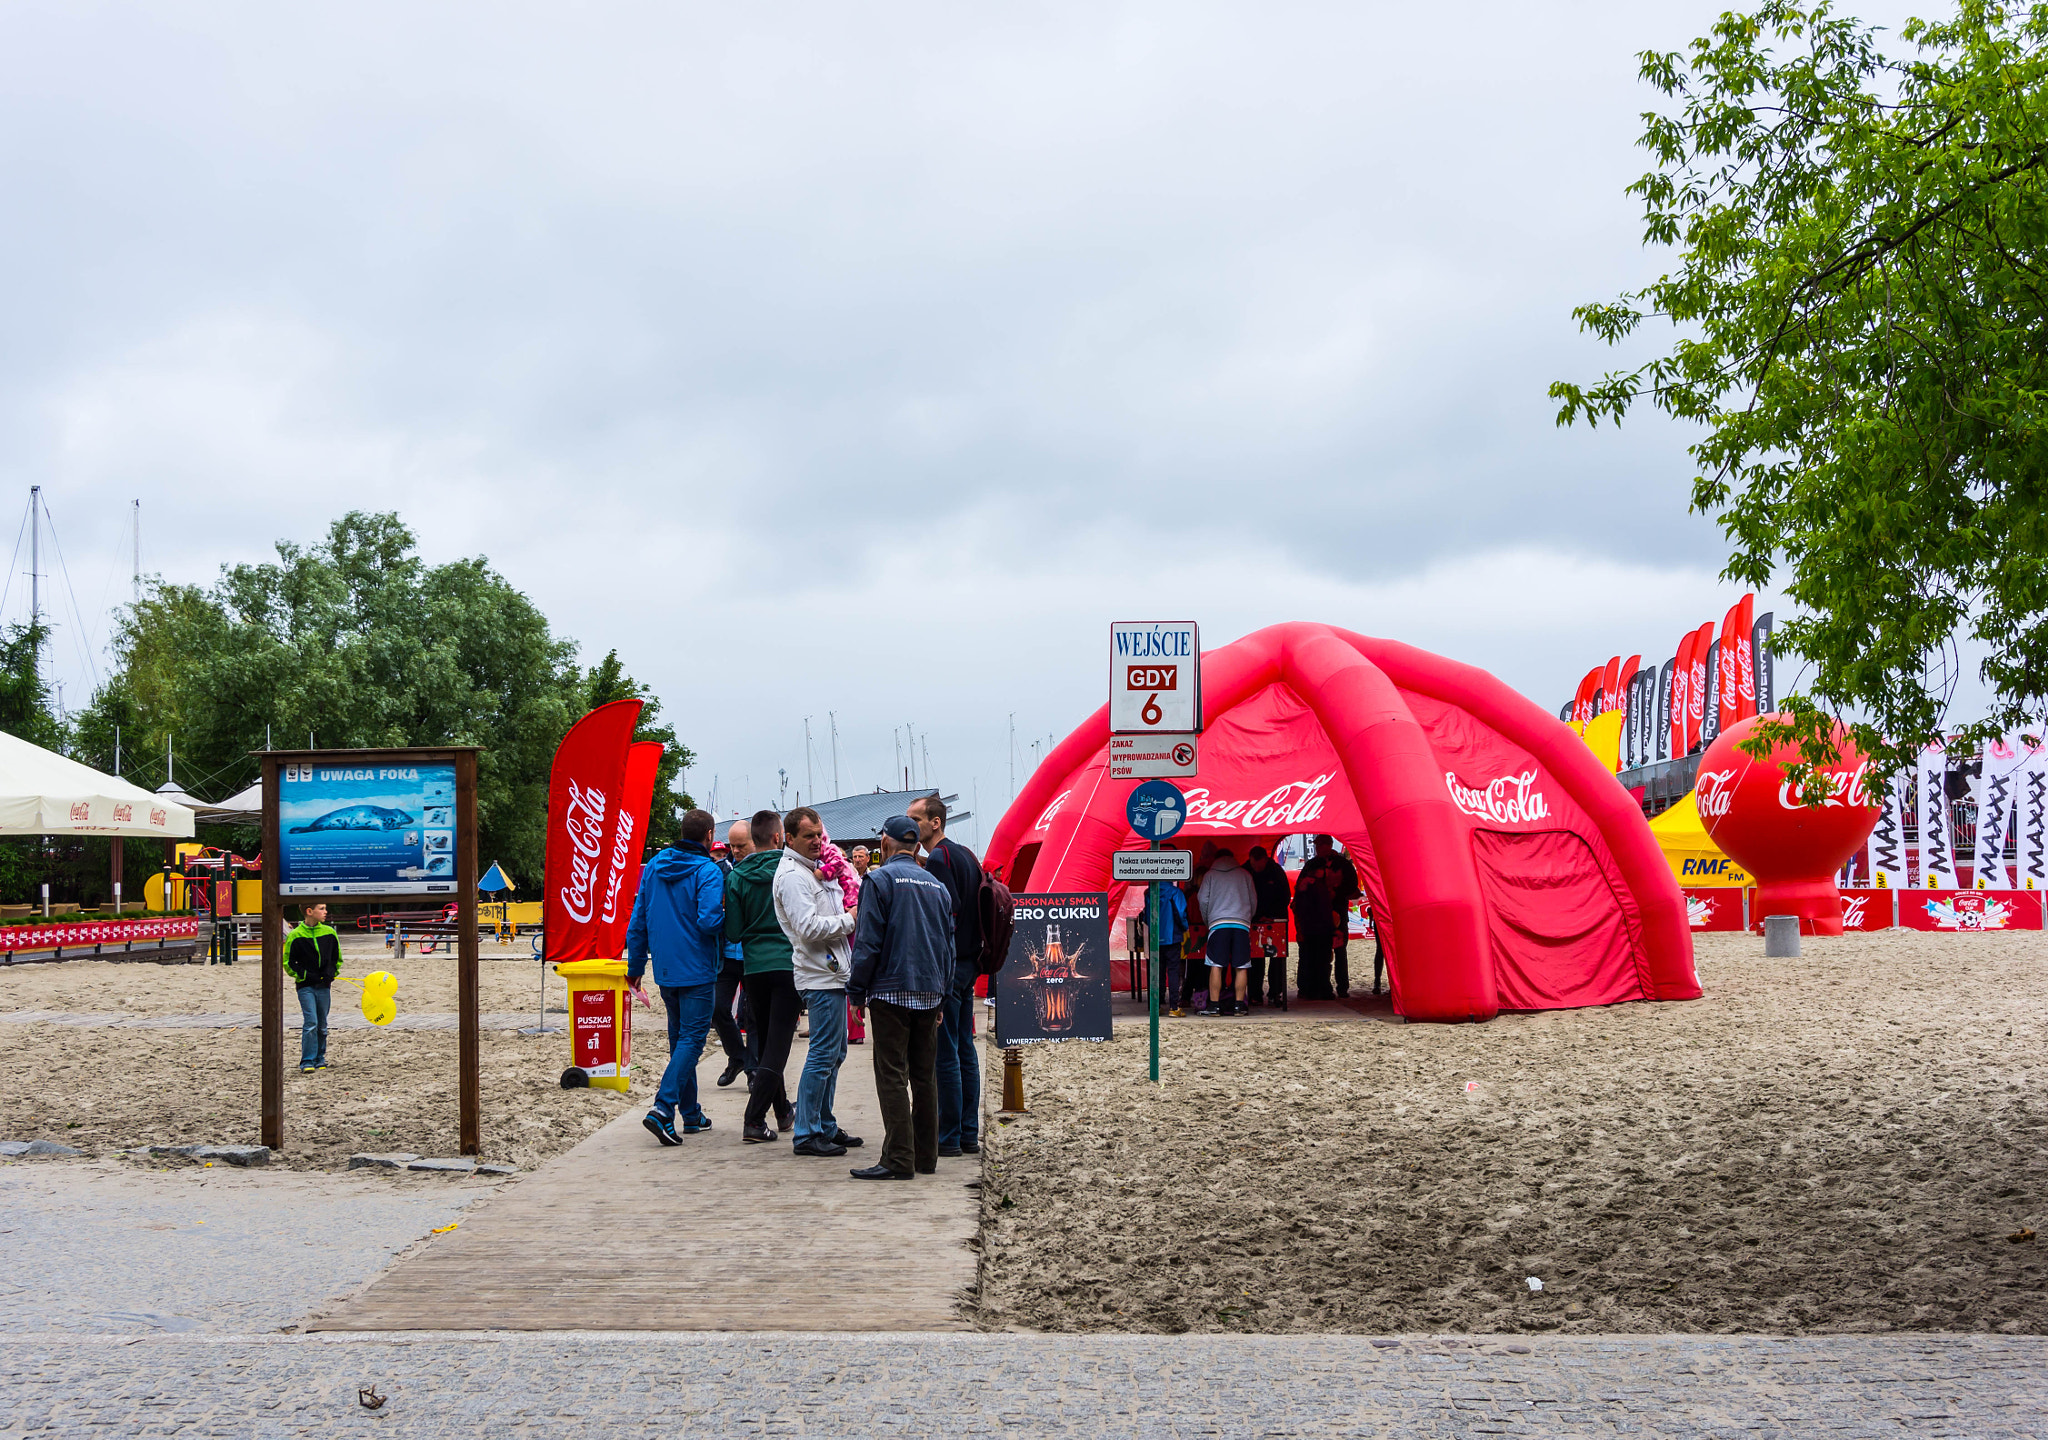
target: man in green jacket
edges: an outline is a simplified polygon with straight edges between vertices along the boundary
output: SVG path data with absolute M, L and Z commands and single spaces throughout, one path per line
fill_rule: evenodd
M 283 962 L 286 973 L 295 982 L 302 1013 L 301 1073 L 329 1068 L 326 1051 L 332 982 L 340 975 L 342 964 L 337 932 L 327 924 L 328 912 L 324 902 L 305 905 L 300 923 L 287 934 Z
M 784 1072 L 802 1008 L 794 983 L 792 946 L 777 917 L 773 901 L 773 880 L 782 859 L 783 819 L 775 810 L 762 810 L 749 822 L 755 850 L 735 865 L 725 879 L 726 939 L 742 946 L 744 994 L 753 1019 L 756 1056 L 742 1136 L 746 1143 L 774 1142 L 779 1131 L 793 1128 L 794 1110 L 786 1090 Z M 777 1129 L 770 1129 L 765 1120 L 772 1106 Z

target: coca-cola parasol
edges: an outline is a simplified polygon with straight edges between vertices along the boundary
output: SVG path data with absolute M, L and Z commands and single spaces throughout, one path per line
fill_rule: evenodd
M 1797 746 L 1782 743 L 1760 760 L 1738 748 L 1755 733 L 1764 717 L 1747 717 L 1722 733 L 1702 755 L 1694 789 L 1702 824 L 1716 845 L 1758 881 L 1752 916 L 1798 915 L 1805 934 L 1842 934 L 1840 894 L 1835 875 L 1870 835 L 1880 809 L 1865 787 L 1869 760 L 1856 749 L 1847 731 L 1837 726 L 1833 741 L 1841 759 L 1822 768 L 1799 792 L 1786 780 L 1784 766 L 1797 758 Z

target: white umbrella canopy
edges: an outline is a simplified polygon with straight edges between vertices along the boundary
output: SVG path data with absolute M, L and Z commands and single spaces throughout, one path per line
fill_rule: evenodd
M 262 817 L 262 785 L 260 780 L 217 804 L 210 805 L 200 802 L 197 809 L 198 818 L 207 823 L 259 822 Z
M 189 838 L 195 833 L 193 809 L 0 731 L 0 835 L 88 834 L 137 838 Z

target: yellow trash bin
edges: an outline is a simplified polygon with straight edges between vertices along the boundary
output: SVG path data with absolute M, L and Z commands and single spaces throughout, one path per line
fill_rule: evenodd
M 593 959 L 555 964 L 553 968 L 568 983 L 572 1064 L 562 1077 L 563 1088 L 576 1088 L 585 1085 L 624 1092 L 630 1089 L 630 995 L 625 978 L 628 964 L 620 959 Z

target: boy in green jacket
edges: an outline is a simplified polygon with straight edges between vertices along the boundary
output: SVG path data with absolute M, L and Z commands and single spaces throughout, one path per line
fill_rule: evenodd
M 792 946 L 776 915 L 772 893 L 773 877 L 782 860 L 783 817 L 771 809 L 755 813 L 750 823 L 755 850 L 736 865 L 725 879 L 726 939 L 742 946 L 745 997 L 753 1018 L 757 1052 L 741 1139 L 750 1144 L 776 1140 L 778 1130 L 792 1129 L 795 1112 L 787 1094 L 784 1072 L 796 1030 L 801 1003 L 794 984 Z M 772 1106 L 777 1128 L 770 1129 L 766 1120 Z
M 340 975 L 342 965 L 337 932 L 326 923 L 328 912 L 324 902 L 305 905 L 301 922 L 287 934 L 283 963 L 284 972 L 295 982 L 302 1013 L 301 1073 L 329 1068 L 326 1049 L 332 982 Z

